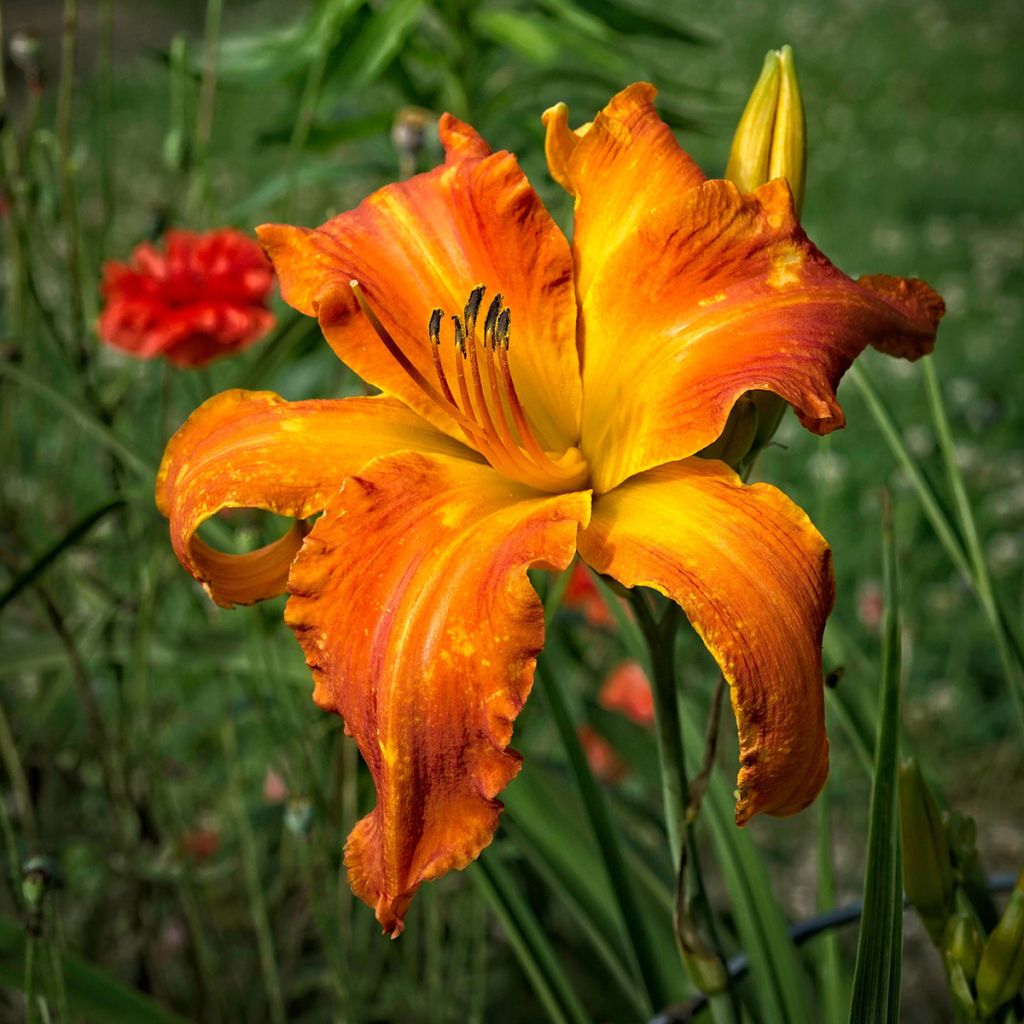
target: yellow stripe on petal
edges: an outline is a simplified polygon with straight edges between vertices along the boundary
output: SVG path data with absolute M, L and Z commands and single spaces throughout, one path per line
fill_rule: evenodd
M 487 467 L 445 457 L 406 453 L 379 459 L 348 480 L 307 537 L 290 575 L 286 618 L 303 647 L 314 676 L 316 703 L 342 715 L 374 778 L 378 806 L 354 828 L 345 849 L 352 890 L 372 908 L 385 931 L 396 936 L 419 884 L 466 865 L 491 841 L 501 807 L 497 795 L 519 770 L 520 757 L 508 749 L 514 720 L 530 692 L 536 659 L 544 638 L 543 609 L 525 574 L 530 566 L 566 568 L 575 553 L 577 530 L 589 517 L 589 492 L 547 496 L 505 479 Z
M 168 443 L 158 476 L 156 498 L 160 511 L 169 519 L 172 544 L 181 563 L 220 605 L 248 604 L 283 593 L 290 565 L 306 531 L 300 523 L 274 544 L 243 556 L 218 552 L 195 535 L 201 523 L 225 508 L 260 508 L 300 520 L 320 512 L 348 475 L 382 454 L 404 450 L 439 452 L 476 460 L 478 455 L 435 429 L 394 399 L 381 397 L 287 402 L 274 393 L 233 390 L 215 396 L 198 408 Z
M 729 684 L 739 731 L 740 765 L 736 819 L 741 824 L 758 812 L 787 816 L 805 807 L 817 795 L 827 776 L 827 743 L 824 726 L 821 639 L 834 594 L 830 549 L 804 513 L 778 490 L 765 484 L 746 485 L 722 463 L 694 458 L 645 473 L 595 499 L 591 524 L 579 537 L 580 554 L 592 567 L 628 587 L 648 586 L 679 603 L 715 658 Z

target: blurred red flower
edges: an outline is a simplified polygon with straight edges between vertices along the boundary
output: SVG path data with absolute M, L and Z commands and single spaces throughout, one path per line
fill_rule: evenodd
M 206 827 L 199 827 L 183 831 L 178 839 L 178 846 L 181 856 L 196 863 L 201 863 L 212 859 L 218 851 L 220 846 L 220 836 L 214 829 Z
M 607 710 L 619 712 L 639 725 L 650 726 L 654 724 L 655 714 L 651 685 L 643 668 L 636 661 L 628 661 L 621 664 L 610 674 L 602 687 L 598 697 L 598 703 Z
M 592 773 L 604 781 L 613 782 L 621 780 L 628 772 L 627 767 L 609 742 L 589 724 L 582 724 L 578 730 L 578 736 Z
M 266 305 L 273 280 L 273 270 L 258 243 L 234 229 L 219 229 L 202 234 L 173 230 L 167 233 L 163 251 L 146 242 L 135 248 L 131 263 L 107 262 L 102 287 L 105 305 L 98 324 L 99 337 L 108 344 L 143 359 L 162 356 L 181 367 L 199 367 L 218 357 L 237 352 L 263 337 L 275 321 Z
M 571 571 L 570 580 L 563 597 L 564 607 L 579 610 L 588 624 L 597 627 L 610 627 L 614 625 L 614 617 L 605 600 L 595 584 L 586 566 L 580 561 L 576 561 Z

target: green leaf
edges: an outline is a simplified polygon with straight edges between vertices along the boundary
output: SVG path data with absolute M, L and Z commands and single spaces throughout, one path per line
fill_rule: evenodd
M 152 1000 L 71 953 L 62 951 L 59 955 L 62 969 L 68 1007 L 75 1016 L 97 1024 L 186 1024 L 185 1020 Z M 0 984 L 22 991 L 24 983 L 25 935 L 21 925 L 7 917 L 0 916 Z
M 870 1020 L 874 1024 L 897 1024 L 899 1012 L 903 912 L 899 836 L 896 802 L 900 723 L 901 649 L 900 600 L 891 513 L 887 499 L 885 509 L 883 560 L 885 600 L 881 691 L 879 705 L 863 904 L 849 1021 L 853 1024 Z
M 416 25 L 423 10 L 427 5 L 425 0 L 393 0 L 384 5 L 365 21 L 361 30 L 355 38 L 344 47 L 345 52 L 340 65 L 332 77 L 344 83 L 347 91 L 351 92 L 371 84 L 383 71 L 400 50 L 407 37 Z
M 474 26 L 481 34 L 501 46 L 517 52 L 532 63 L 549 64 L 556 61 L 561 51 L 560 43 L 552 34 L 549 27 L 543 19 L 512 11 L 491 10 L 478 12 L 473 20 Z
M 682 43 L 705 45 L 709 41 L 706 36 L 684 25 L 678 18 L 664 16 L 661 11 L 672 10 L 672 5 L 627 3 L 622 0 L 577 0 L 571 5 L 600 22 L 615 32 L 625 35 L 651 36 L 661 40 L 672 40 Z M 567 3 L 560 3 L 561 7 L 571 6 Z

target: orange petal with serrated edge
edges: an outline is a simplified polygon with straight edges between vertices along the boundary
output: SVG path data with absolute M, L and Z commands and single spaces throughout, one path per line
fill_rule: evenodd
M 461 437 L 449 414 L 431 402 L 383 346 L 355 302 L 348 282 L 358 280 L 367 300 L 406 357 L 429 382 L 436 379 L 427 326 L 434 307 L 461 316 L 470 291 L 481 283 L 488 289 L 483 308 L 500 292 L 511 311 L 512 339 L 509 356 L 516 388 L 544 449 L 561 452 L 578 441 L 581 389 L 576 343 L 576 310 L 569 245 L 509 152 L 483 156 L 483 143 L 472 129 L 446 114 L 439 126 L 449 159 L 443 166 L 375 192 L 355 208 L 314 230 L 266 224 L 257 231 L 278 273 L 285 300 L 303 312 L 317 315 L 327 340 L 342 359 L 369 382 L 404 401 L 444 431 Z M 440 356 L 449 380 L 455 380 L 456 347 L 451 323 L 444 323 Z
M 705 181 L 705 174 L 679 145 L 669 127 L 660 119 L 652 103 L 657 89 L 646 83 L 633 83 L 610 100 L 559 169 L 567 181 L 563 187 L 576 196 L 573 243 L 578 301 L 583 302 L 594 278 L 606 260 L 614 256 L 621 246 L 630 244 L 643 229 L 650 211 L 672 195 L 681 195 Z
M 405 453 L 378 459 L 347 481 L 307 537 L 291 572 L 285 618 L 298 637 L 314 675 L 316 704 L 342 715 L 375 780 L 378 806 L 353 829 L 345 851 L 353 891 L 374 909 L 384 931 L 397 936 L 416 889 L 422 882 L 467 865 L 491 840 L 501 808 L 497 795 L 519 770 L 520 758 L 508 749 L 513 723 L 531 688 L 536 656 L 544 640 L 543 609 L 525 574 L 531 565 L 563 569 L 573 558 L 578 525 L 588 522 L 589 492 L 547 496 L 503 478 L 489 468 L 446 457 Z
M 579 537 L 580 554 L 592 567 L 629 587 L 647 585 L 680 604 L 728 680 L 739 731 L 741 769 L 738 778 L 737 822 L 742 824 L 758 812 L 787 816 L 805 807 L 817 795 L 827 776 L 828 749 L 824 726 L 821 639 L 834 596 L 830 548 L 804 513 L 778 490 L 766 484 L 746 485 L 723 463 L 695 458 L 647 472 L 594 499 L 591 524 Z
M 773 391 L 792 404 L 805 427 L 822 434 L 845 424 L 834 390 L 841 376 L 867 344 L 914 358 L 932 349 L 943 302 L 923 281 L 868 277 L 861 285 L 847 277 L 813 246 L 797 222 L 788 185 L 780 178 L 745 196 L 726 181 L 709 181 L 647 213 L 643 229 L 605 261 L 581 309 L 585 399 L 581 446 L 592 471 L 595 490 L 602 493 L 636 473 L 697 453 L 720 435 L 735 400 L 747 390 Z
M 254 507 L 301 520 L 322 510 L 346 476 L 380 455 L 402 450 L 431 451 L 477 460 L 478 455 L 435 429 L 399 402 L 385 397 L 288 402 L 273 393 L 232 390 L 213 397 L 198 408 L 168 443 L 158 475 L 156 497 L 158 508 L 169 519 L 172 545 L 183 566 L 205 586 L 213 600 L 226 607 L 257 601 L 283 593 L 289 568 L 302 543 L 306 528 L 300 522 L 278 541 L 247 555 L 230 555 L 215 550 L 194 534 L 203 522 L 224 508 Z

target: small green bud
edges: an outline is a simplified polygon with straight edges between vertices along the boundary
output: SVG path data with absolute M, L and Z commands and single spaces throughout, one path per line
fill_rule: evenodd
M 1022 868 L 1003 914 L 984 946 L 976 975 L 977 1003 L 982 1017 L 992 1016 L 1000 1007 L 1015 997 L 1024 985 L 1024 870 Z
M 943 820 L 949 840 L 954 862 L 962 879 L 976 867 L 978 857 L 976 845 L 977 827 L 973 817 L 963 815 L 956 811 L 943 813 Z
M 983 949 L 983 938 L 974 915 L 964 910 L 958 910 L 948 920 L 945 931 L 943 954 L 948 966 L 958 965 L 967 981 L 973 981 L 976 977 Z
M 898 779 L 900 822 L 903 853 L 903 878 L 905 891 L 910 902 L 916 909 L 934 941 L 938 942 L 951 907 L 954 885 L 949 840 L 939 807 L 924 780 L 917 761 L 911 758 L 900 763 Z
M 285 810 L 284 821 L 286 826 L 291 833 L 297 836 L 305 836 L 309 830 L 313 817 L 313 806 L 308 800 L 301 798 L 294 798 L 289 801 Z
M 709 950 L 705 953 L 695 953 L 683 952 L 682 957 L 684 965 L 691 980 L 698 990 L 706 995 L 715 995 L 726 991 L 729 983 L 729 974 L 720 957 Z

